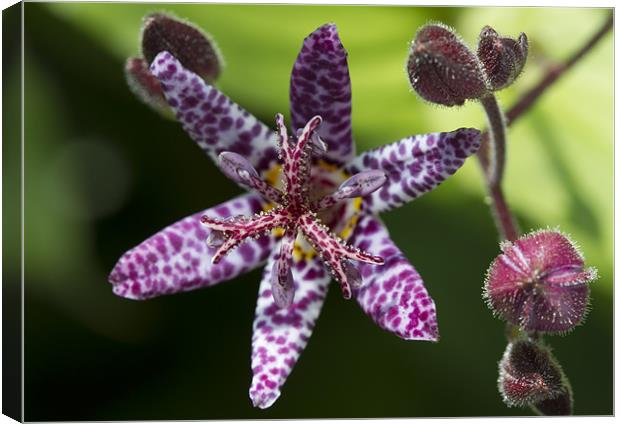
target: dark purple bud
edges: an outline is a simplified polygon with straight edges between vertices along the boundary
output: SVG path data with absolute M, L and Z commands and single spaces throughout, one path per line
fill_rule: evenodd
M 526 62 L 528 51 L 528 41 L 526 36 L 523 32 L 519 35 L 518 40 L 500 36 L 494 29 L 489 26 L 485 26 L 482 30 L 480 34 L 477 53 L 487 77 L 488 84 L 490 89 L 495 91 L 506 87 L 514 82 L 521 72 Z
M 283 265 L 281 261 L 276 261 L 272 267 L 271 282 L 272 295 L 276 305 L 280 308 L 288 308 L 293 303 L 294 297 L 294 282 L 291 267 Z
M 546 415 L 569 415 L 572 408 L 572 393 L 570 385 L 557 361 L 545 346 L 529 340 L 519 340 L 508 344 L 499 366 L 499 374 L 498 387 L 505 403 L 509 406 L 531 406 Z
M 408 60 L 407 69 L 410 82 L 414 90 L 424 99 L 434 103 L 448 106 L 461 105 L 468 99 L 478 99 L 486 93 L 485 81 L 481 66 L 476 56 L 457 36 L 452 30 L 445 26 L 437 24 L 423 26 L 418 32 L 411 46 Z
M 354 175 L 342 183 L 337 191 L 334 195 L 339 198 L 349 198 L 365 196 L 375 191 L 384 185 L 387 179 L 387 177 L 383 171 L 377 170 L 367 170 Z
M 530 406 L 538 413 L 541 415 L 552 416 L 562 416 L 571 415 L 573 402 L 572 393 L 569 386 L 568 388 L 561 391 L 557 396 L 552 399 L 546 399 Z
M 168 51 L 186 68 L 199 75 L 208 83 L 213 83 L 217 78 L 221 70 L 222 64 L 221 56 L 217 47 L 212 39 L 197 27 L 185 21 L 162 13 L 155 13 L 144 17 L 141 41 L 143 55 L 150 65 L 159 52 Z
M 169 118 L 173 118 L 173 114 L 164 97 L 162 88 L 159 81 L 150 73 L 148 65 L 144 59 L 140 58 L 128 58 L 125 64 L 125 76 L 130 89 L 139 99 L 163 115 Z
M 490 308 L 500 317 L 528 332 L 566 333 L 582 322 L 586 312 L 589 296 L 589 283 L 595 279 L 597 274 L 594 268 L 584 269 L 584 259 L 574 243 L 558 231 L 551 230 L 535 231 L 512 243 L 505 243 L 501 245 L 503 253 L 494 260 L 487 273 L 484 296 Z
M 225 175 L 232 180 L 240 183 L 249 184 L 252 177 L 257 178 L 259 177 L 258 173 L 251 163 L 245 157 L 233 152 L 222 152 L 218 157 L 220 168 Z

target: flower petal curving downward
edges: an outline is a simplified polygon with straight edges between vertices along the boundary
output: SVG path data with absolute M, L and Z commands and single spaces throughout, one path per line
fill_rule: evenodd
M 260 286 L 253 329 L 252 348 L 252 367 L 253 377 L 249 394 L 254 406 L 264 409 L 270 407 L 280 395 L 280 390 L 310 338 L 326 296 L 331 276 L 325 270 L 321 262 L 315 259 L 293 263 L 293 278 L 295 286 L 295 300 L 289 308 L 281 309 L 275 304 L 271 291 L 271 274 L 274 263 L 279 256 L 279 249 L 275 249 L 265 269 Z
M 305 39 L 292 71 L 290 86 L 290 99 L 292 124 L 295 129 L 303 127 L 313 116 L 320 115 L 324 120 L 317 133 L 327 144 L 328 148 L 325 157 L 331 161 L 338 163 L 345 163 L 352 159 L 355 153 L 351 129 L 351 89 L 347 58 L 347 53 L 339 38 L 336 26 L 332 24 L 326 24 L 316 30 Z
M 457 171 L 463 164 L 465 159 L 477 151 L 480 145 L 480 131 L 472 128 L 463 128 L 450 132 L 434 133 L 409 137 L 385 146 L 365 152 L 356 158 L 348 167 L 348 171 L 352 174 L 367 170 L 376 169 L 383 170 L 389 179 L 381 189 L 364 198 L 364 207 L 374 214 L 399 207 L 431 190 Z
M 216 249 L 207 247 L 206 241 L 211 231 L 200 224 L 200 219 L 204 214 L 215 215 L 224 218 L 231 216 L 252 214 L 262 210 L 264 203 L 262 197 L 253 194 L 238 197 L 213 208 L 192 215 L 164 229 L 124 254 L 118 261 L 109 277 L 114 293 L 125 298 L 140 300 L 173 293 L 211 286 L 222 281 L 228 280 L 257 267 L 265 262 L 275 243 L 273 236 L 263 236 L 257 240 L 247 241 L 232 252 L 216 266 L 210 262 Z
M 276 147 L 277 139 L 273 131 L 218 90 L 204 82 L 199 76 L 184 68 L 179 61 L 167 52 L 160 52 L 151 65 L 151 72 L 161 83 L 166 99 L 175 112 L 176 116 L 192 139 L 218 164 L 217 157 L 222 151 L 230 151 L 244 156 L 260 172 L 267 170 L 277 159 Z
M 425 288 L 422 280 L 417 272 L 390 238 L 387 230 L 379 218 L 369 215 L 362 215 L 351 240 L 352 244 L 362 249 L 373 251 L 385 259 L 385 265 L 372 265 L 361 262 L 359 266 L 363 279 L 362 287 L 353 293 L 362 308 L 380 327 L 406 340 L 422 340 L 437 341 L 439 336 L 437 326 L 435 305 Z

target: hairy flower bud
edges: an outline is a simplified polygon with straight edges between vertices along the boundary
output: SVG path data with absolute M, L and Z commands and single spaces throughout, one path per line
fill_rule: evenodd
M 434 103 L 448 106 L 461 105 L 468 99 L 477 99 L 486 93 L 485 79 L 481 66 L 476 56 L 457 36 L 454 32 L 447 27 L 437 24 L 431 24 L 423 27 L 419 30 L 411 46 L 407 66 L 408 76 L 413 89 L 424 99 Z
M 143 58 L 128 58 L 125 64 L 125 74 L 126 80 L 132 93 L 142 101 L 164 116 L 169 118 L 173 118 L 173 114 L 171 109 L 166 101 L 164 97 L 162 88 L 158 80 L 150 73 L 148 65 Z
M 186 68 L 201 76 L 207 83 L 213 83 L 219 75 L 222 65 L 222 59 L 218 49 L 214 42 L 208 35 L 192 24 L 162 13 L 155 13 L 145 17 L 143 24 L 141 39 L 142 52 L 149 64 L 153 61 L 157 54 L 163 51 L 168 51 Z
M 486 74 L 489 87 L 493 91 L 502 89 L 514 82 L 521 72 L 526 62 L 528 51 L 528 41 L 526 36 L 523 32 L 519 35 L 518 40 L 500 36 L 494 29 L 489 26 L 485 26 L 480 33 L 477 53 Z
M 541 344 L 528 340 L 519 340 L 509 343 L 499 365 L 499 374 L 498 387 L 505 403 L 509 406 L 531 406 L 535 408 L 541 413 L 547 415 L 569 415 L 572 408 L 572 393 L 570 385 L 557 361 L 546 347 Z
M 487 273 L 484 295 L 490 308 L 502 318 L 528 332 L 564 333 L 571 330 L 581 322 L 585 314 L 589 297 L 589 283 L 596 278 L 596 270 L 592 268 L 584 269 L 584 259 L 572 241 L 558 231 L 550 230 L 532 232 L 513 243 L 505 243 L 501 245 L 503 253 L 494 260 Z

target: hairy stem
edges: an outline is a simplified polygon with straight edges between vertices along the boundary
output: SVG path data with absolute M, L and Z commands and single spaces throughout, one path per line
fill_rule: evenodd
M 491 152 L 491 159 L 488 167 L 484 170 L 486 176 L 489 195 L 491 199 L 491 205 L 495 222 L 499 232 L 501 239 L 513 241 L 517 239 L 519 232 L 515 221 L 505 200 L 501 187 L 501 183 L 504 171 L 506 152 L 506 129 L 504 116 L 493 93 L 489 93 L 481 98 L 480 101 L 484 109 L 487 116 L 489 131 L 488 130 Z
M 489 130 L 483 133 L 482 143 L 477 155 L 482 169 L 487 181 L 488 189 L 491 199 L 494 218 L 501 237 L 510 240 L 516 239 L 519 233 L 515 221 L 508 205 L 505 200 L 501 187 L 505 157 L 505 127 L 510 125 L 532 107 L 539 97 L 573 66 L 597 45 L 596 44 L 613 28 L 613 17 L 611 13 L 599 30 L 579 49 L 563 63 L 550 69 L 540 81 L 523 95 L 507 112 L 503 121 L 498 120 L 491 115 L 494 108 L 498 109 L 496 99 L 492 96 L 492 101 L 486 97 L 482 98 L 481 102 L 486 111 L 489 122 Z M 497 128 L 501 121 L 504 130 L 500 135 Z M 493 118 L 497 121 L 494 128 Z M 501 138 L 498 143 L 498 133 Z

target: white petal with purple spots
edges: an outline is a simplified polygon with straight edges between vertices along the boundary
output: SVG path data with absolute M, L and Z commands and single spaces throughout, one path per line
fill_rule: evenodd
M 396 208 L 418 197 L 431 190 L 457 171 L 463 164 L 465 159 L 477 151 L 480 145 L 480 132 L 472 128 L 463 128 L 450 132 L 434 133 L 409 137 L 388 145 L 363 153 L 351 162 L 347 169 L 352 174 L 371 169 L 378 169 L 384 171 L 388 179 L 381 189 L 364 198 L 364 207 L 372 213 L 378 213 Z
M 276 150 L 277 138 L 274 132 L 215 88 L 207 84 L 198 76 L 185 68 L 169 52 L 160 52 L 151 65 L 151 72 L 161 83 L 166 99 L 175 112 L 184 129 L 197 144 L 208 153 L 217 164 L 217 156 L 224 151 L 231 151 L 244 156 L 260 172 L 265 171 L 276 161 L 277 155 Z
M 363 287 L 353 293 L 362 308 L 380 327 L 406 340 L 423 340 L 438 341 L 438 333 L 435 304 L 425 288 L 420 276 L 403 254 L 392 241 L 385 227 L 379 218 L 369 215 L 362 215 L 352 237 L 352 243 L 360 248 L 375 252 L 386 260 L 384 265 L 358 264 L 363 278 Z
M 263 236 L 258 239 L 245 242 L 229 254 L 226 258 L 216 265 L 211 263 L 212 256 L 217 249 L 207 247 L 206 241 L 211 231 L 201 224 L 200 219 L 203 215 L 207 214 L 224 218 L 231 216 L 252 214 L 261 211 L 265 202 L 260 196 L 251 194 L 238 197 L 213 208 L 192 215 L 164 229 L 127 252 L 120 258 L 109 276 L 115 294 L 127 298 L 140 300 L 162 295 L 211 286 L 222 281 L 228 280 L 257 267 L 265 262 L 275 243 L 274 236 Z
M 280 390 L 309 340 L 325 299 L 331 277 L 319 260 L 293 262 L 293 274 L 295 285 L 295 301 L 288 309 L 281 309 L 275 304 L 271 291 L 271 271 L 280 251 L 275 248 L 265 269 L 260 286 L 253 329 L 251 362 L 253 377 L 249 394 L 254 406 L 264 409 L 270 407 L 280 395 Z
M 347 58 L 347 53 L 339 38 L 336 26 L 332 24 L 326 24 L 316 30 L 305 39 L 292 71 L 290 87 L 290 99 L 292 123 L 295 129 L 303 127 L 313 116 L 320 115 L 324 120 L 317 133 L 326 143 L 328 147 L 324 157 L 336 163 L 345 163 L 352 159 L 355 153 L 351 129 L 351 89 Z

